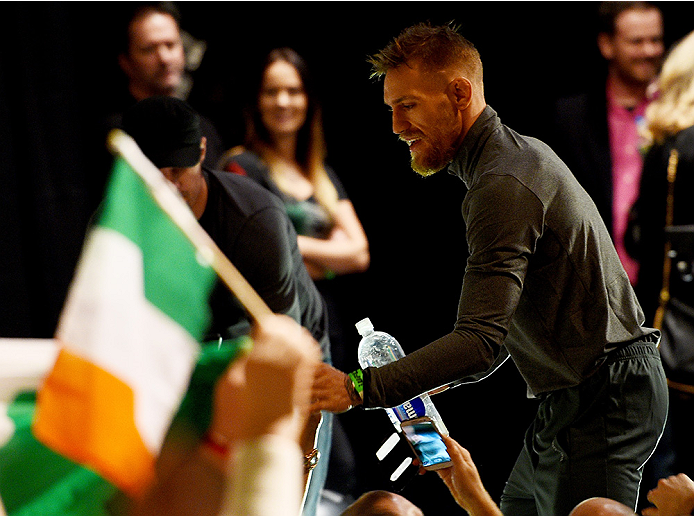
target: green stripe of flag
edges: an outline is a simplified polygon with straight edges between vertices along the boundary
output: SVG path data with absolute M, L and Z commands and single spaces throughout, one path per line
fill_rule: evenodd
M 114 166 L 99 222 L 100 226 L 115 230 L 127 237 L 142 250 L 145 288 L 145 297 L 154 305 L 187 330 L 196 340 L 200 340 L 209 323 L 211 317 L 208 302 L 209 293 L 216 279 L 216 274 L 210 266 L 202 264 L 193 245 L 151 196 L 144 182 L 122 157 L 117 157 Z M 174 266 L 174 271 L 168 270 Z

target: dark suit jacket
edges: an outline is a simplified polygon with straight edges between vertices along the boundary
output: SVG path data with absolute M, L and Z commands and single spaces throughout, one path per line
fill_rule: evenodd
M 555 105 L 554 114 L 546 140 L 573 173 L 579 182 L 592 198 L 611 234 L 613 229 L 612 214 L 612 163 L 610 151 L 607 115 L 607 105 L 604 81 L 598 86 L 589 92 L 559 99 Z

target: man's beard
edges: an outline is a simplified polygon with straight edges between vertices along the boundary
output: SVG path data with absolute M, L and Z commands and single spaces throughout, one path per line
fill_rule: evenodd
M 657 77 L 661 64 L 661 59 L 650 59 L 646 58 L 631 63 L 630 66 L 620 71 L 620 76 L 622 81 L 632 86 L 639 87 L 647 87 Z
M 423 177 L 428 177 L 447 167 L 452 162 L 455 155 L 455 149 L 448 147 L 444 150 L 432 146 L 427 153 L 417 158 L 411 153 L 411 168 L 418 174 Z

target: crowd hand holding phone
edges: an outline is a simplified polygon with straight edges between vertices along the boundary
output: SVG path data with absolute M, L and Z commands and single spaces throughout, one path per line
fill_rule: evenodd
M 417 457 L 421 474 L 427 471 L 436 471 L 450 491 L 457 503 L 472 516 L 502 516 L 501 511 L 483 486 L 479 473 L 468 451 L 453 439 L 446 435 L 439 432 L 434 421 L 428 417 L 423 417 L 401 422 L 402 432 Z
M 448 488 L 457 503 L 472 516 L 503 516 L 499 508 L 484 487 L 476 466 L 473 461 L 469 452 L 456 441 L 448 436 L 441 436 L 450 457 L 450 462 L 448 467 L 436 470 L 439 476 Z

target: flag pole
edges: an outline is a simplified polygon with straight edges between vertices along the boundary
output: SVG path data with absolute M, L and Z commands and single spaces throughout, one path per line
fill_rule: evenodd
M 113 129 L 108 136 L 108 145 L 114 154 L 119 154 L 144 181 L 156 202 L 169 216 L 194 246 L 199 254 L 215 271 L 220 278 L 241 303 L 255 322 L 259 323 L 272 312 L 263 300 L 240 273 L 201 226 L 176 189 L 143 153 L 132 137 L 119 129 Z

